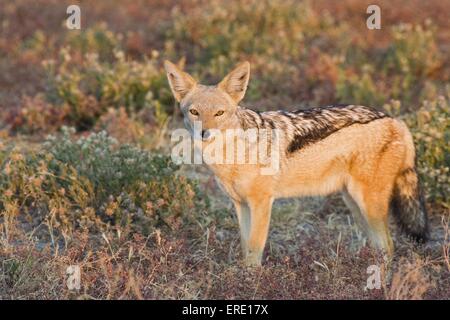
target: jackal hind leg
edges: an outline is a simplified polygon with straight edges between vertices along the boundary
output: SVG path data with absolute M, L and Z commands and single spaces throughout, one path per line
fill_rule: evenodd
M 350 211 L 354 220 L 355 223 L 362 232 L 367 235 L 369 231 L 369 227 L 365 216 L 361 211 L 360 207 L 347 190 L 346 189 L 342 191 L 342 198 L 347 207 Z
M 388 226 L 389 200 L 390 199 L 389 194 L 391 188 L 387 187 L 383 190 L 379 190 L 372 188 L 358 187 L 354 186 L 349 188 L 349 193 L 356 203 L 357 203 L 366 222 L 367 230 L 367 234 L 372 245 L 379 249 L 384 251 L 387 255 L 387 258 L 391 257 L 393 252 L 393 245 Z

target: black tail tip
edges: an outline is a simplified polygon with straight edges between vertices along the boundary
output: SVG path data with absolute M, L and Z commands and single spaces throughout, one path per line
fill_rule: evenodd
M 423 244 L 427 242 L 430 238 L 430 232 L 427 218 L 424 225 L 418 225 L 414 226 L 417 228 L 410 228 L 409 226 L 403 225 L 402 224 L 402 228 L 404 232 L 407 236 L 409 238 L 413 241 L 419 244 Z
M 428 231 L 418 234 L 419 233 L 411 233 L 411 231 L 408 235 L 413 241 L 419 244 L 424 244 L 430 239 Z

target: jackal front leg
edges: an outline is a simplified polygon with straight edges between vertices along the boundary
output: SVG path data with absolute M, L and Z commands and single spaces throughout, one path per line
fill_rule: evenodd
M 248 242 L 248 254 L 245 261 L 248 266 L 260 266 L 263 252 L 267 238 L 269 228 L 273 198 L 268 197 L 263 199 L 253 199 L 249 200 L 250 216 L 251 220 L 249 237 Z
M 239 224 L 240 231 L 240 235 L 242 254 L 243 259 L 246 260 L 248 253 L 248 243 L 250 231 L 250 222 L 251 224 L 250 215 L 250 210 L 248 206 L 245 202 L 234 201 L 234 204 Z

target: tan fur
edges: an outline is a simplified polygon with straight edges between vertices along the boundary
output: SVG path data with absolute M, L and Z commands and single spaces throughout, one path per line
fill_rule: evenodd
M 325 195 L 338 191 L 343 193 L 344 200 L 357 220 L 366 231 L 373 245 L 392 255 L 393 245 L 388 228 L 388 214 L 391 197 L 401 171 L 414 167 L 414 148 L 411 136 L 407 128 L 401 121 L 386 117 L 363 124 L 356 123 L 338 130 L 332 134 L 291 154 L 282 153 L 280 172 L 275 175 L 260 175 L 260 165 L 239 165 L 210 165 L 212 170 L 223 188 L 234 202 L 241 231 L 242 248 L 245 261 L 250 265 L 260 265 L 269 227 L 273 199 L 300 196 Z M 182 88 L 174 94 L 180 102 L 188 126 L 193 120 L 187 109 L 194 107 L 199 111 L 198 120 L 202 121 L 206 128 L 217 128 L 221 130 L 239 127 L 239 120 L 235 115 L 238 111 L 238 102 L 243 98 L 248 81 L 249 73 L 248 64 L 241 64 L 216 87 L 193 85 L 187 77 L 187 88 Z M 166 61 L 169 83 L 180 74 L 178 85 L 183 82 L 184 73 L 172 64 Z M 225 105 L 227 114 L 218 121 L 213 114 Z M 282 141 L 281 150 L 287 149 L 289 141 Z M 185 92 L 184 97 L 180 99 L 180 92 Z M 266 113 L 267 120 L 272 115 Z

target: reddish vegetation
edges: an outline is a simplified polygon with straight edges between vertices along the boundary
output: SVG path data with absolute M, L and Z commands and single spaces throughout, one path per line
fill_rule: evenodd
M 36 244 L 18 235 L 21 244 L 1 247 L 0 257 L 3 262 L 0 290 L 3 299 L 16 298 L 60 299 L 68 298 L 89 299 L 306 299 L 448 299 L 450 269 L 438 258 L 424 260 L 417 255 L 407 256 L 393 263 L 389 280 L 383 279 L 381 289 L 365 290 L 368 276 L 367 267 L 372 264 L 381 265 L 382 258 L 365 246 L 357 253 L 349 251 L 345 245 L 339 246 L 335 238 L 325 246 L 326 234 L 320 239 L 303 239 L 302 244 L 290 244 L 292 253 L 287 255 L 270 253 L 262 268 L 248 269 L 239 264 L 237 238 L 233 236 L 223 241 L 210 229 L 209 236 L 196 234 L 198 241 L 192 242 L 193 233 L 178 232 L 178 236 L 154 233 L 147 237 L 137 234 L 129 238 L 118 239 L 117 234 L 108 234 L 103 238 L 94 239 L 86 233 L 77 233 L 67 248 L 56 252 L 47 246 L 37 250 Z M 77 264 L 81 269 L 81 289 L 73 291 L 66 288 L 66 267 Z M 331 254 L 337 245 L 338 256 Z
M 343 0 L 289 1 L 249 0 L 243 5 L 232 1 L 181 0 L 122 0 L 82 2 L 82 31 L 69 31 L 63 26 L 68 3 L 57 0 L 18 1 L 0 1 L 0 225 L 0 299 L 435 299 L 449 299 L 450 291 L 449 229 L 450 185 L 449 168 L 450 102 L 446 85 L 450 78 L 450 37 L 449 2 L 440 0 Z M 418 246 L 396 233 L 396 257 L 388 269 L 380 254 L 369 248 L 339 197 L 285 201 L 275 204 L 271 230 L 262 267 L 251 269 L 241 265 L 237 223 L 230 205 L 202 167 L 185 167 L 160 180 L 167 168 L 157 167 L 157 173 L 142 187 L 140 171 L 127 170 L 140 160 L 124 152 L 118 160 L 131 165 L 115 171 L 123 185 L 107 176 L 88 175 L 93 172 L 106 172 L 104 158 L 97 157 L 98 144 L 91 153 L 65 154 L 50 175 L 48 169 L 55 165 L 48 153 L 38 160 L 23 156 L 44 148 L 43 137 L 49 133 L 59 137 L 58 132 L 64 124 L 79 129 L 75 136 L 89 136 L 91 132 L 105 130 L 121 144 L 129 143 L 152 155 L 168 153 L 169 144 L 168 129 L 181 126 L 178 108 L 172 99 L 161 63 L 165 59 L 177 61 L 203 82 L 214 82 L 239 60 L 251 60 L 252 76 L 244 103 L 261 110 L 352 102 L 376 106 L 404 119 L 413 133 L 418 152 L 418 167 L 424 183 L 431 220 L 432 241 Z M 382 29 L 370 31 L 365 27 L 368 4 L 378 4 L 382 11 Z M 380 289 L 365 290 L 368 276 L 367 266 L 378 265 L 384 272 Z M 66 268 L 77 264 L 81 269 L 81 290 L 69 290 L 66 285 Z M 86 157 L 100 170 L 91 172 L 89 165 L 75 171 L 67 162 L 78 163 Z M 195 177 L 199 187 L 193 181 L 179 175 Z M 70 150 L 79 150 L 75 142 Z

